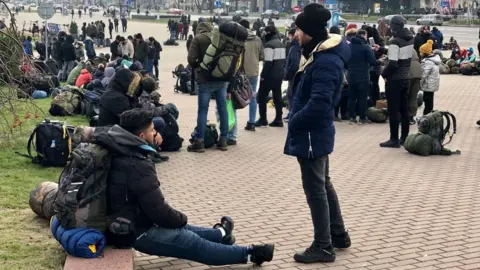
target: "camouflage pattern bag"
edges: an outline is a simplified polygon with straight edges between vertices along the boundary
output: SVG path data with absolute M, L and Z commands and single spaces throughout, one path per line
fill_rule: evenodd
M 96 229 L 102 232 L 106 231 L 106 216 L 107 212 L 106 193 L 107 181 L 109 172 L 111 165 L 111 157 L 106 149 L 96 144 L 90 143 L 80 143 L 71 154 L 72 159 L 67 165 L 60 176 L 58 192 L 54 204 L 56 216 L 60 223 L 65 229 L 82 228 L 86 227 Z
M 70 116 L 74 115 L 83 114 L 85 108 L 84 99 L 85 101 L 85 96 L 83 91 L 77 88 L 71 88 L 60 93 L 53 98 L 51 102 L 51 106 L 49 111 L 51 115 L 56 116 Z

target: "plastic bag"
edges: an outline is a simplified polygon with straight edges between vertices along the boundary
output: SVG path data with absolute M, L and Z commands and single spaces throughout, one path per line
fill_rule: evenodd
M 236 121 L 235 112 L 232 101 L 233 100 L 229 99 L 226 104 L 228 116 L 228 129 L 229 131 L 232 130 L 235 125 Z

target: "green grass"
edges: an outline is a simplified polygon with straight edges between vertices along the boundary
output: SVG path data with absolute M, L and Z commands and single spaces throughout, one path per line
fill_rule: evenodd
M 39 123 L 45 118 L 60 120 L 67 120 L 68 124 L 77 125 L 88 125 L 86 117 L 52 117 L 47 115 L 51 99 L 35 100 L 36 105 L 46 113 L 35 119 L 24 120 L 21 130 L 16 130 L 16 137 L 8 142 L 7 146 L 2 146 L 0 153 L 0 177 L 1 181 L 0 190 L 0 236 L 0 269 L 61 269 L 65 259 L 65 254 L 62 248 L 51 236 L 48 221 L 38 218 L 30 209 L 28 203 L 30 191 L 40 183 L 44 181 L 50 181 L 57 182 L 62 168 L 44 168 L 34 164 L 28 159 L 15 154 L 15 152 L 27 153 L 27 141 L 31 131 Z M 19 115 L 24 115 L 24 109 L 19 101 Z

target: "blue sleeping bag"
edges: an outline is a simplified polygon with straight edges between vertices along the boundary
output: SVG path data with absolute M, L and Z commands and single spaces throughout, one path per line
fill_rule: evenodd
M 86 228 L 78 228 L 69 230 L 65 230 L 60 224 L 56 216 L 53 216 L 51 222 L 51 230 L 52 234 L 56 240 L 60 243 L 66 252 L 71 255 L 76 257 L 87 258 L 95 258 L 101 255 L 106 244 L 106 240 L 104 235 L 99 231 L 94 229 Z

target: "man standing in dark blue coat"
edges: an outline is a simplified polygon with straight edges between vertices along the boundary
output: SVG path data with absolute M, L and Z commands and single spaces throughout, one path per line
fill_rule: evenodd
M 333 150 L 335 133 L 334 118 L 334 107 L 340 98 L 345 66 L 350 56 L 350 49 L 346 42 L 340 35 L 328 34 L 326 28 L 327 23 L 331 16 L 330 11 L 316 3 L 311 3 L 304 8 L 303 13 L 298 15 L 295 22 L 297 26 L 296 37 L 302 49 L 302 54 L 307 60 L 299 69 L 294 79 L 292 104 L 288 127 L 288 133 L 284 153 L 297 157 L 301 172 L 304 191 L 310 208 L 314 230 L 314 241 L 305 251 L 295 254 L 294 259 L 298 262 L 306 263 L 325 262 L 334 262 L 336 257 L 334 248 L 348 248 L 351 244 L 349 236 L 345 229 L 336 192 L 330 180 L 328 156 Z
M 367 32 L 364 30 L 359 30 L 356 35 L 351 40 L 350 47 L 352 56 L 348 63 L 348 74 L 349 98 L 348 105 L 350 124 L 354 124 L 357 123 L 356 116 L 356 104 L 358 101 L 358 106 L 360 119 L 359 124 L 366 124 L 366 119 L 367 99 L 370 86 L 370 78 L 369 74 L 370 66 L 377 66 L 381 63 L 375 56 L 372 47 L 367 42 Z

